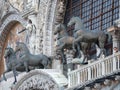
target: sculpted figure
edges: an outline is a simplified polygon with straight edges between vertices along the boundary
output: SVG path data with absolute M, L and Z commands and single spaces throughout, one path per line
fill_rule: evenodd
M 21 52 L 22 50 L 22 53 L 20 59 L 20 61 L 21 59 L 23 63 L 27 72 L 28 72 L 29 66 L 31 66 L 35 67 L 36 66 L 41 67 L 41 65 L 45 68 L 50 68 L 51 64 L 52 63 L 51 58 L 47 57 L 46 55 L 42 54 L 35 55 L 31 54 L 27 46 L 25 46 L 27 45 L 22 42 L 17 42 L 16 45 L 16 52 L 20 50 Z
M 56 18 L 56 23 L 62 23 L 64 15 L 65 10 L 65 6 L 62 0 L 59 4 L 57 9 L 58 11 Z
M 15 84 L 17 81 L 16 77 L 17 75 L 17 71 L 15 70 L 21 71 L 25 71 L 24 65 L 23 67 L 22 65 L 22 61 L 17 59 L 14 51 L 12 48 L 7 48 L 5 51 L 5 56 L 4 54 L 5 58 L 7 69 L 3 74 L 4 81 L 5 80 L 7 80 L 5 76 L 5 72 L 6 73 L 10 71 L 13 71 L 13 73 L 15 80 L 13 83 Z
M 27 26 L 22 30 L 19 32 L 17 33 L 23 33 L 21 32 L 26 31 L 26 43 L 29 44 L 30 42 L 30 38 L 35 36 L 36 32 L 36 27 L 29 18 Z
M 97 55 L 98 59 L 100 57 L 102 53 L 106 56 L 106 51 L 104 47 L 106 42 L 106 40 L 111 40 L 108 38 L 111 38 L 111 35 L 101 30 L 86 30 L 81 19 L 78 17 L 72 17 L 69 22 L 68 25 L 69 26 L 73 25 L 74 23 L 75 25 L 75 30 L 74 28 L 75 34 L 75 39 L 74 43 L 84 42 L 89 44 L 87 45 L 92 45 L 90 44 L 94 43 L 100 48 L 100 52 L 98 56 Z
M 65 26 L 63 24 L 58 24 L 58 25 L 56 25 L 56 27 L 55 27 L 54 35 L 58 34 L 57 41 L 58 41 L 58 44 L 56 48 L 56 51 L 60 51 L 62 57 L 62 62 L 64 64 L 66 63 L 65 55 L 64 55 L 64 49 L 73 49 L 73 42 L 74 42 L 74 37 L 68 35 Z M 79 52 L 80 49 L 79 49 L 79 45 L 76 44 L 75 46 L 77 47 L 75 48 L 78 51 L 78 57 L 80 57 L 80 53 Z M 77 49 L 76 48 L 77 48 Z

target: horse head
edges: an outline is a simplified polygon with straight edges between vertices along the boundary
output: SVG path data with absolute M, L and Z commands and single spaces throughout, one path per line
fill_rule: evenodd
M 75 24 L 75 30 L 80 29 L 84 29 L 85 28 L 82 20 L 80 17 L 77 17 L 73 16 L 70 20 L 67 25 L 68 27 L 74 24 Z
M 29 50 L 26 45 L 25 43 L 21 42 L 16 42 L 16 45 L 15 52 L 20 51 L 20 50 L 23 51 L 29 52 Z
M 73 16 L 70 20 L 67 25 L 68 27 L 74 24 L 75 24 L 75 17 Z
M 5 58 L 9 56 L 14 53 L 14 50 L 11 48 L 6 48 L 5 51 L 5 55 L 4 56 Z
M 55 35 L 60 32 L 63 31 L 67 30 L 66 29 L 65 25 L 61 23 L 57 25 L 56 25 L 55 29 L 54 34 Z

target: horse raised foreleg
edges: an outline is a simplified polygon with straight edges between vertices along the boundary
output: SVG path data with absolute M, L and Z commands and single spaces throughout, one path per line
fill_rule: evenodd
M 105 58 L 106 54 L 106 50 L 104 49 L 100 49 L 100 52 L 98 56 L 96 57 L 98 58 L 102 56 L 100 55 L 104 55 Z
M 87 55 L 84 55 L 83 59 L 82 64 L 87 64 L 89 62 L 86 61 L 87 57 Z
M 5 73 L 9 72 L 11 70 L 7 69 L 3 74 L 3 78 L 6 82 L 7 80 L 6 76 L 5 78 Z

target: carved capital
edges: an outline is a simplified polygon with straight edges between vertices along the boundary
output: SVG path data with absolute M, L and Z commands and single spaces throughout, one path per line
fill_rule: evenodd
M 114 26 L 112 26 L 107 29 L 107 30 L 112 36 L 116 35 L 120 35 L 120 27 Z

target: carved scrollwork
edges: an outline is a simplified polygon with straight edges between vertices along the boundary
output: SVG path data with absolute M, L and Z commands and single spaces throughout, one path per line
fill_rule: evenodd
M 46 77 L 43 75 L 37 75 L 30 77 L 28 80 L 24 81 L 22 85 L 17 89 L 20 90 L 25 90 L 36 89 L 47 90 L 51 89 L 52 90 L 57 90 L 55 89 L 56 87 L 56 86 L 54 82 L 55 81 L 51 81 L 50 78 Z
M 26 75 L 14 86 L 13 85 L 13 89 L 18 90 L 60 90 L 57 88 L 59 88 L 55 81 L 53 80 L 55 79 L 51 79 L 53 78 L 46 73 L 41 71 L 35 70 L 37 71 L 32 71 Z

